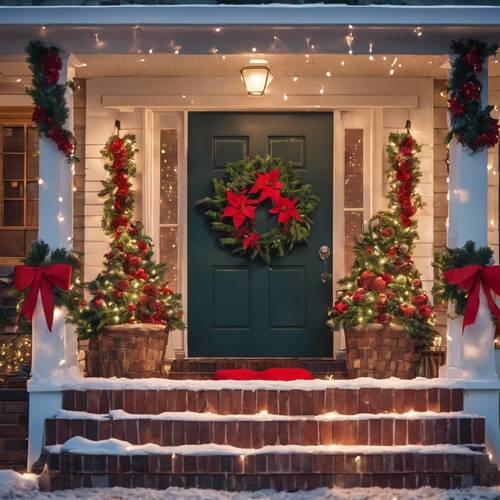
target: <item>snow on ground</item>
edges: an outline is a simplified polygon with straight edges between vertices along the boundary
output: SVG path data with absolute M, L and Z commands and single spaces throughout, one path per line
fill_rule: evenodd
M 255 492 L 227 492 L 211 490 L 171 488 L 164 490 L 112 488 L 93 488 L 57 491 L 48 493 L 38 491 L 37 477 L 32 474 L 22 474 L 9 470 L 0 470 L 0 499 L 55 500 L 135 500 L 139 499 L 144 500 L 481 500 L 500 500 L 500 486 L 489 488 L 481 487 L 459 490 L 444 490 L 427 487 L 414 490 L 379 488 L 328 489 L 324 488 L 308 491 L 302 491 L 291 493 L 263 490 Z
M 110 488 L 95 488 L 70 490 L 45 493 L 35 491 L 21 492 L 0 498 L 11 499 L 21 498 L 33 500 L 135 500 L 139 498 L 143 500 L 286 500 L 412 500 L 491 500 L 500 498 L 500 487 L 492 488 L 477 487 L 461 490 L 442 490 L 426 487 L 415 490 L 398 490 L 386 488 L 373 488 L 335 489 L 331 490 L 324 488 L 308 491 L 289 493 L 264 490 L 253 492 L 225 492 L 209 490 L 170 488 L 165 490 Z

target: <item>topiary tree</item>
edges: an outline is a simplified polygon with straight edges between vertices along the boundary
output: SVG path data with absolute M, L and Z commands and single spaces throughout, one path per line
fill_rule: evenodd
M 81 337 L 89 337 L 94 335 L 106 326 L 127 323 L 151 323 L 165 325 L 166 330 L 183 329 L 181 297 L 172 291 L 163 280 L 165 265 L 153 262 L 153 246 L 150 238 L 143 234 L 142 224 L 134 219 L 135 196 L 131 181 L 137 173 L 134 158 L 136 151 L 134 135 L 112 135 L 101 153 L 105 161 L 104 167 L 110 176 L 103 183 L 103 188 L 99 194 L 104 200 L 103 207 L 102 226 L 105 233 L 111 239 L 109 251 L 105 254 L 104 269 L 88 286 L 92 297 L 80 310 L 77 331 Z
M 436 335 L 433 329 L 434 319 L 433 309 L 423 288 L 420 274 L 411 258 L 418 237 L 417 224 L 413 217 L 423 205 L 422 200 L 416 189 L 421 175 L 417 154 L 422 148 L 415 142 L 408 129 L 407 133 L 392 133 L 389 138 L 389 144 L 386 149 L 390 165 L 388 176 L 390 190 L 387 196 L 389 205 L 387 210 L 377 212 L 364 227 L 361 234 L 354 247 L 355 259 L 350 274 L 339 281 L 340 286 L 333 307 L 329 312 L 328 324 L 334 331 L 343 327 L 361 326 L 372 323 L 388 324 L 392 321 L 403 326 L 418 346 L 428 346 Z

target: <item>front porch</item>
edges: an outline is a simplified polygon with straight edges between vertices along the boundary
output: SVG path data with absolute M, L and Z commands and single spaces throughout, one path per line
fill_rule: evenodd
M 39 303 L 34 319 L 28 469 L 44 470 L 49 489 L 95 486 L 202 487 L 221 489 L 308 489 L 324 486 L 456 487 L 496 484 L 500 450 L 498 379 L 493 364 L 493 337 L 484 353 L 471 351 L 470 331 L 462 338 L 460 321 L 448 322 L 444 305 L 436 306 L 438 338 L 426 354 L 428 366 L 417 379 L 347 379 L 343 332 L 329 333 L 325 323 L 337 280 L 349 272 L 355 257 L 352 241 L 376 212 L 386 208 L 388 162 L 384 150 L 390 133 L 404 130 L 409 119 L 413 137 L 422 145 L 420 191 L 425 207 L 416 215 L 419 235 L 412 258 L 422 277 L 421 287 L 430 295 L 434 280 L 433 256 L 447 245 L 456 248 L 470 240 L 499 252 L 499 146 L 470 155 L 457 141 L 443 145 L 448 130 L 446 91 L 451 39 L 469 36 L 491 43 L 498 38 L 490 14 L 498 8 L 422 9 L 324 6 L 290 7 L 199 7 L 53 8 L 50 18 L 40 9 L 1 8 L 0 116 L 33 106 L 23 89 L 32 80 L 22 53 L 27 42 L 36 38 L 63 50 L 62 83 L 75 78 L 76 90 L 67 94 L 70 115 L 66 126 L 76 134 L 78 163 L 70 172 L 63 157 L 44 136 L 40 138 L 39 170 L 33 179 L 25 172 L 24 183 L 38 180 L 38 196 L 23 195 L 24 211 L 37 214 L 38 224 L 13 227 L 4 216 L 0 234 L 34 231 L 53 248 L 73 246 L 83 252 L 85 283 L 99 275 L 110 244 L 101 227 L 102 201 L 98 194 L 106 177 L 100 152 L 119 119 L 122 136 L 134 133 L 138 146 L 135 215 L 154 242 L 154 260 L 168 264 L 170 286 L 181 294 L 188 329 L 171 332 L 165 355 L 171 368 L 168 379 L 86 378 L 76 355 L 77 343 L 73 328 L 60 317 L 51 333 L 47 330 Z M 212 236 L 194 207 L 227 162 L 258 154 L 281 156 L 311 182 L 320 196 L 322 210 L 309 246 L 296 260 L 284 260 L 277 278 L 271 265 L 251 265 L 241 256 L 213 254 Z M 218 368 L 268 368 L 277 366 L 305 367 L 317 380 L 288 382 L 209 381 Z M 270 69 L 274 78 L 262 97 L 249 96 L 238 72 L 253 59 Z M 482 102 L 500 106 L 500 65 L 491 57 L 482 74 Z M 4 245 L 10 263 L 23 256 Z M 3 147 L 3 170 L 14 152 Z M 4 173 L 4 205 L 10 202 L 5 192 L 11 179 Z M 326 246 L 332 254 L 322 261 L 317 252 Z M 0 122 L 4 134 L 17 124 Z M 203 172 L 205 158 L 211 172 Z

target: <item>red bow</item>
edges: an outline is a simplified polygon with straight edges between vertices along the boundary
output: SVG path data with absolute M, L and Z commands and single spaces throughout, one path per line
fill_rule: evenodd
M 466 306 L 463 323 L 462 334 L 466 326 L 474 323 L 476 319 L 479 307 L 480 297 L 480 286 L 482 285 L 491 313 L 496 317 L 498 324 L 500 324 L 500 310 L 497 306 L 491 294 L 492 290 L 500 296 L 500 266 L 490 266 L 470 265 L 461 268 L 451 269 L 443 273 L 446 280 L 449 284 L 456 285 L 463 289 L 468 293 Z
M 60 288 L 64 290 L 69 290 L 71 282 L 71 275 L 72 269 L 69 264 L 60 263 L 46 266 L 35 266 L 21 265 L 15 267 L 15 271 L 14 284 L 15 288 L 21 292 L 29 288 L 29 291 L 23 303 L 21 311 L 31 322 L 36 305 L 39 291 L 41 295 L 43 308 L 49 331 L 52 331 L 54 308 L 54 298 L 53 291 L 54 287 Z

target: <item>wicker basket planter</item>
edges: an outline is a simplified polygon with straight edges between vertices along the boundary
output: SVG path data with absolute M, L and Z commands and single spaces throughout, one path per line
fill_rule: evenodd
M 125 324 L 105 327 L 98 335 L 96 339 L 80 341 L 80 350 L 85 351 L 85 371 L 87 377 L 115 377 L 140 378 L 157 377 L 161 376 L 164 363 L 165 351 L 169 334 L 162 325 L 148 324 Z
M 394 377 L 405 379 L 415 378 L 420 361 L 420 354 L 416 351 L 414 342 L 408 336 L 403 328 L 393 324 L 387 325 L 371 324 L 364 327 L 357 327 L 345 328 L 347 366 L 348 378 L 369 377 L 380 379 Z

